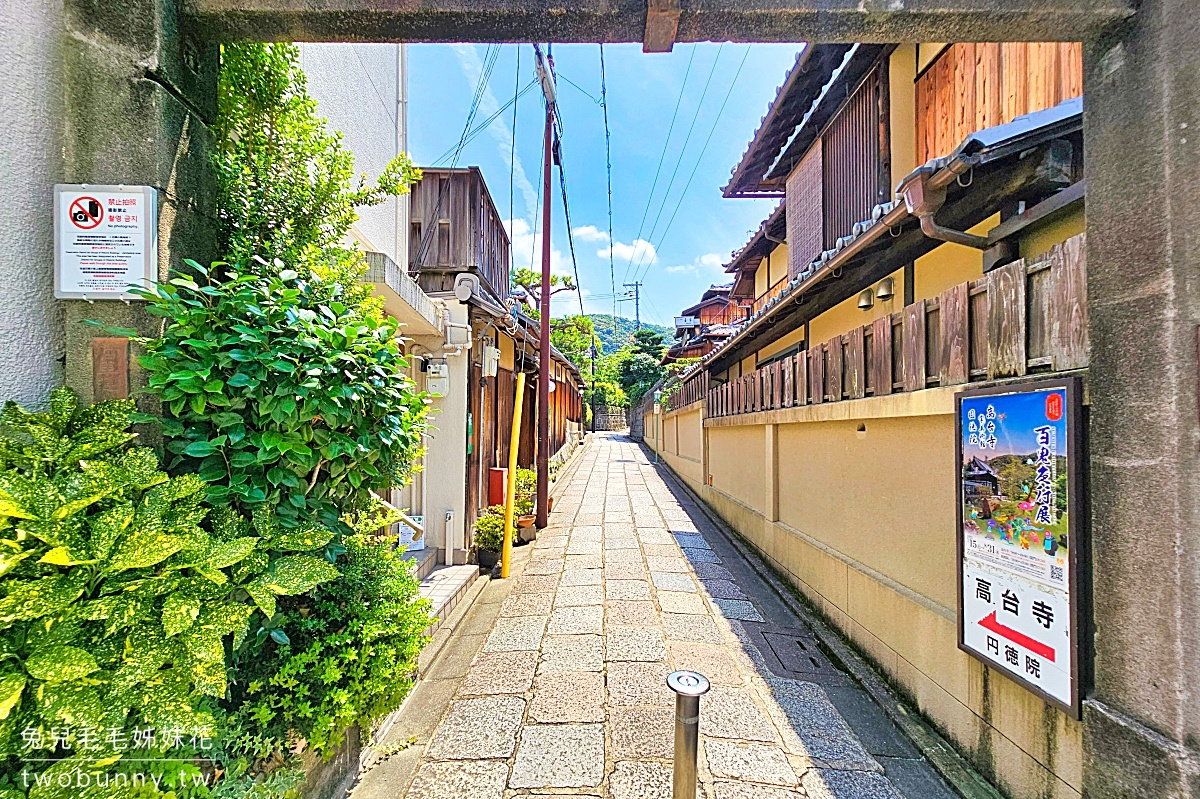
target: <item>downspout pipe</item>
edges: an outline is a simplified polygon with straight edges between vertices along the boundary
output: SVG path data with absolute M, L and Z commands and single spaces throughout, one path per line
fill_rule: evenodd
M 915 171 L 902 182 L 897 190 L 904 198 L 906 208 L 910 214 L 917 217 L 923 234 L 930 239 L 958 244 L 982 250 L 988 249 L 991 245 L 987 237 L 947 228 L 937 223 L 934 217 L 945 203 L 949 185 L 961 175 L 967 172 L 974 166 L 973 159 L 958 156 L 937 172 L 924 168 Z

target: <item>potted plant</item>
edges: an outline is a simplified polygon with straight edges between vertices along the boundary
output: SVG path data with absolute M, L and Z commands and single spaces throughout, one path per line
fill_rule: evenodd
M 503 506 L 495 505 L 487 508 L 479 517 L 475 523 L 473 540 L 478 564 L 482 567 L 488 569 L 493 568 L 498 561 L 503 547 L 504 527 L 504 511 Z
M 536 518 L 534 514 L 535 506 L 536 486 L 537 476 L 533 470 L 518 468 L 516 475 L 515 502 L 514 510 L 517 517 L 517 526 L 522 529 L 531 528 Z

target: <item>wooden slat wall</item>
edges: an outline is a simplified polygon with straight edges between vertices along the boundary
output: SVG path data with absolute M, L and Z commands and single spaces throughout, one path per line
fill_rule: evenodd
M 917 114 L 917 161 L 923 163 L 931 158 L 949 154 L 965 137 L 978 130 L 1007 122 L 1019 116 L 1054 106 L 1063 101 L 1082 94 L 1082 46 L 1078 43 L 957 43 L 947 48 L 916 82 L 915 91 Z
M 880 152 L 879 105 L 879 75 L 875 70 L 864 82 L 838 113 L 822 137 L 824 232 L 824 248 L 832 248 L 838 238 L 850 234 L 855 223 L 869 217 L 879 194 L 879 156 Z
M 954 386 L 975 381 L 1078 369 L 1088 365 L 1085 244 L 1082 234 L 1054 247 L 1037 262 L 1018 261 L 990 272 L 978 280 L 952 287 L 933 300 L 920 300 L 897 312 L 707 391 L 709 418 L 889 394 L 895 391 L 917 391 L 933 385 Z

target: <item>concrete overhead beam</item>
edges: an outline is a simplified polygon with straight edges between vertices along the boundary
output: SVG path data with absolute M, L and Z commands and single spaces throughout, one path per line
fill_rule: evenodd
M 647 50 L 668 50 L 671 43 L 706 41 L 768 42 L 820 41 L 825 42 L 1008 41 L 1024 40 L 1061 41 L 1089 39 L 1112 23 L 1133 15 L 1133 0 L 676 0 L 364 0 L 180 0 L 181 11 L 204 37 L 214 40 L 477 42 L 644 42 Z

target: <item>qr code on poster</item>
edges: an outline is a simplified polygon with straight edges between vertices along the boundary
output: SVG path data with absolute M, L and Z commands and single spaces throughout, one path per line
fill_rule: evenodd
M 1050 579 L 1053 581 L 1060 582 L 1064 579 L 1063 568 L 1062 566 L 1056 566 L 1052 565 L 1050 568 Z

